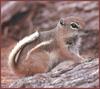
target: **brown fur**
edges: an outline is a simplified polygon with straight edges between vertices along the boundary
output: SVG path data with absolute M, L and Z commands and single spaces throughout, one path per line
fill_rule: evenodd
M 15 64 L 15 60 L 14 58 L 12 62 L 14 65 L 12 69 L 16 74 L 23 76 L 27 76 L 32 75 L 37 73 L 41 73 L 49 71 L 52 67 L 60 61 L 65 60 L 63 59 L 67 59 L 71 60 L 76 63 L 80 62 L 81 58 L 76 55 L 71 53 L 67 47 L 66 49 L 65 39 L 67 39 L 67 40 L 74 36 L 75 33 L 78 33 L 79 35 L 80 29 L 81 31 L 84 25 L 84 21 L 77 17 L 66 17 L 68 18 L 64 18 L 63 21 L 66 26 L 62 26 L 60 23 L 60 21 L 58 22 L 57 27 L 49 31 L 41 32 L 39 32 L 39 36 L 38 39 L 37 39 L 33 42 L 31 42 L 22 47 L 18 56 L 18 60 Z M 26 58 L 28 51 L 35 47 L 37 45 L 44 41 L 50 41 L 48 40 L 53 40 L 50 44 L 42 46 L 38 48 L 29 55 L 28 59 L 26 59 Z M 79 31 L 75 31 L 73 30 L 69 27 L 68 27 L 70 24 L 70 22 L 78 22 L 78 23 L 80 26 Z M 15 59 L 17 54 L 18 54 L 16 51 L 15 57 Z M 10 63 L 9 65 L 12 67 Z M 11 59 L 8 60 L 11 61 Z

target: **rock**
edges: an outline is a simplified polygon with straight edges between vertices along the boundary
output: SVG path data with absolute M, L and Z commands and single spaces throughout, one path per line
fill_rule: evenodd
M 78 88 L 91 88 L 98 87 L 99 85 L 99 59 L 97 58 L 95 59 L 93 59 L 85 61 L 77 65 L 75 65 L 73 64 L 68 66 L 66 61 L 63 62 L 58 65 L 53 69 L 49 72 L 47 73 L 37 74 L 33 76 L 29 77 L 22 78 L 17 80 L 10 85 L 9 88 L 63 88 L 61 87 L 65 88 L 69 88 L 73 87 Z

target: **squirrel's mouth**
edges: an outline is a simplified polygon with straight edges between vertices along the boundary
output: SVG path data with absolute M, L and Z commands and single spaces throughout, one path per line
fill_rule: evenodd
M 64 36 L 65 45 L 66 44 L 70 45 L 75 43 L 76 43 L 76 42 L 79 36 L 80 37 L 86 35 L 84 32 L 79 32 L 75 34 L 73 33 L 74 34 L 69 34 L 69 36 L 67 35 L 68 36 Z
M 72 45 L 76 43 L 79 36 L 80 37 L 84 35 L 86 34 L 82 31 L 74 31 L 72 32 L 67 33 L 69 34 L 62 36 L 65 38 L 63 38 L 66 45 Z
M 64 38 L 65 44 L 70 45 L 76 42 L 78 35 L 72 35 L 74 36 L 66 37 Z

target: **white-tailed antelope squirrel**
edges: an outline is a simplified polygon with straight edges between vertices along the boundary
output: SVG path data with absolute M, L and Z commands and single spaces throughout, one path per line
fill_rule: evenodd
M 38 31 L 29 36 L 28 36 L 24 38 L 20 41 L 17 44 L 12 51 L 9 56 L 9 60 L 8 63 L 11 69 L 17 74 L 23 76 L 27 76 L 32 75 L 37 73 L 41 73 L 49 71 L 54 65 L 61 61 L 66 59 L 67 60 L 71 60 L 76 63 L 80 62 L 82 59 L 78 56 L 70 52 L 68 48 L 66 48 L 66 42 L 64 42 L 70 39 L 70 38 L 75 36 L 79 34 L 82 30 L 84 26 L 84 22 L 81 18 L 77 17 L 74 17 L 70 16 L 72 17 L 61 18 L 58 23 L 56 27 L 53 29 L 49 31 L 39 32 Z

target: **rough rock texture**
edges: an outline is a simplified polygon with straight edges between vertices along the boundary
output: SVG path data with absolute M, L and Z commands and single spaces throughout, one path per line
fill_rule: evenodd
M 65 61 L 61 63 L 53 69 L 50 72 L 41 74 L 37 74 L 31 77 L 28 77 L 17 80 L 8 87 L 13 88 L 24 88 L 22 87 L 27 88 L 63 88 L 61 87 L 66 88 L 71 88 L 69 87 L 79 88 L 89 88 L 98 87 L 99 85 L 99 59 L 97 58 L 98 59 L 94 59 L 88 60 L 80 64 L 76 65 L 70 65 L 68 68 L 67 64 L 69 64 Z
M 1 86 L 5 88 L 9 87 L 7 86 L 14 87 L 61 87 L 87 87 L 99 87 L 98 82 L 99 77 L 98 70 L 99 70 L 98 66 L 98 59 L 99 43 L 99 10 L 98 5 L 99 5 L 98 1 L 58 1 L 60 2 L 52 1 L 43 1 L 27 2 L 21 1 L 23 2 L 19 2 L 13 6 L 9 6 L 8 1 L 6 2 L 2 1 L 1 5 L 1 9 L 5 7 L 7 4 L 9 8 L 6 8 L 6 11 L 4 10 L 1 14 L 5 16 L 1 18 L 2 22 L 0 32 L 1 30 L 1 48 Z M 84 29 L 86 33 L 87 34 L 82 37 L 82 44 L 80 48 L 80 52 L 82 56 L 86 57 L 91 57 L 93 60 L 88 61 L 78 65 L 74 65 L 68 68 L 70 68 L 71 69 L 66 68 L 66 65 L 62 63 L 59 65 L 61 65 L 60 70 L 58 67 L 53 69 L 51 72 L 43 74 L 38 74 L 34 76 L 26 78 L 21 79 L 21 80 L 16 80 L 19 79 L 19 78 L 11 72 L 10 71 L 7 64 L 8 60 L 9 52 L 10 54 L 11 50 L 17 42 L 27 35 L 28 35 L 34 32 L 37 27 L 40 31 L 49 30 L 55 27 L 58 21 L 61 17 L 65 17 L 73 15 L 81 17 L 85 20 L 86 24 Z M 18 4 L 20 3 L 20 8 Z M 58 70 L 57 72 L 54 70 Z M 7 10 L 9 13 L 6 12 Z

